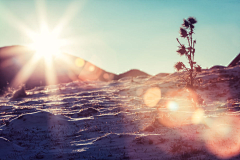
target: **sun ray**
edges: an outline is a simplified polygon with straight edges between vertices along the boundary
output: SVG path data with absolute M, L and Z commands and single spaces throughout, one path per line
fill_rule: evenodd
M 16 87 L 20 85 L 25 83 L 29 78 L 35 69 L 37 64 L 39 64 L 36 62 L 38 62 L 40 58 L 39 56 L 35 54 L 22 68 L 17 74 L 13 80 L 11 84 L 12 87 Z
M 47 85 L 54 84 L 58 83 L 57 82 L 56 74 L 54 65 L 52 60 L 50 59 L 45 59 L 45 76 Z
M 56 84 L 59 77 L 56 73 L 60 68 L 55 68 L 63 64 L 57 65 L 58 61 L 52 60 L 57 57 L 60 58 L 57 60 L 61 63 L 68 64 L 68 70 L 66 76 L 73 80 L 75 80 L 79 77 L 75 77 L 81 72 L 81 67 L 75 66 L 75 62 L 73 65 L 72 61 L 60 56 L 62 55 L 61 50 L 63 46 L 72 44 L 68 39 L 61 39 L 60 35 L 64 29 L 79 11 L 85 2 L 86 1 L 74 1 L 69 4 L 64 12 L 57 25 L 56 25 L 52 31 L 48 26 L 47 11 L 47 6 L 45 0 L 35 0 L 36 14 L 37 12 L 39 27 L 39 32 L 35 32 L 29 28 L 27 25 L 22 22 L 13 14 L 5 7 L 1 5 L 0 10 L 2 10 L 9 16 L 2 16 L 6 22 L 8 22 L 11 26 L 15 27 L 19 30 L 27 35 L 33 42 L 32 44 L 26 45 L 31 51 L 35 51 L 34 55 L 20 70 L 17 74 L 12 82 L 12 86 L 17 86 L 27 82 L 29 78 L 36 78 L 32 76 L 39 61 L 41 61 L 41 64 L 45 64 L 42 69 L 44 71 L 45 69 L 45 79 L 44 84 Z
M 63 15 L 63 16 L 60 20 L 60 21 L 53 30 L 53 32 L 52 33 L 57 36 L 58 36 L 67 24 L 69 24 L 69 23 L 80 10 L 83 5 L 84 1 L 81 2 L 81 5 L 79 1 L 74 1 L 70 3 Z
M 14 27 L 24 33 L 28 36 L 30 37 L 33 33 L 34 35 L 34 31 L 29 28 L 28 26 L 23 23 L 13 14 L 8 10 L 10 9 L 8 9 L 0 3 L 0 10 L 5 14 L 0 14 L 0 17 L 10 24 L 13 28 Z
M 40 0 L 35 0 L 35 4 L 37 15 L 38 15 L 40 28 L 42 28 L 42 25 L 46 25 L 47 20 L 46 16 L 47 18 L 46 14 L 47 15 L 46 5 L 46 1 L 44 0 L 38 1 Z

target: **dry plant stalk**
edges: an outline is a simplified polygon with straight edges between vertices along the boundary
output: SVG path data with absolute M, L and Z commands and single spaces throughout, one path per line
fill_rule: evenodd
M 194 89 L 194 82 L 195 84 L 197 80 L 195 78 L 197 74 L 197 72 L 201 72 L 201 68 L 199 65 L 198 66 L 194 60 L 195 48 L 196 40 L 193 40 L 192 36 L 194 32 L 193 33 L 194 28 L 194 24 L 198 23 L 197 22 L 196 18 L 190 17 L 186 20 L 185 18 L 183 21 L 182 27 L 180 27 L 180 36 L 186 39 L 187 39 L 188 45 L 186 48 L 185 45 L 180 43 L 179 39 L 177 37 L 177 40 L 180 45 L 178 50 L 177 51 L 180 55 L 181 56 L 185 55 L 188 60 L 188 62 L 190 66 L 190 68 L 188 68 L 182 63 L 184 62 L 177 62 L 174 67 L 178 70 L 176 71 L 185 71 L 187 72 L 187 76 L 182 77 L 184 81 L 185 81 L 188 88 Z

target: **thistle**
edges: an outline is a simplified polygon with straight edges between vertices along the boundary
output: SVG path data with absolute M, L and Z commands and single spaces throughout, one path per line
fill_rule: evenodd
M 188 60 L 188 62 L 190 66 L 190 68 L 188 68 L 181 62 L 177 62 L 174 67 L 178 70 L 176 71 L 186 71 L 188 74 L 188 76 L 184 78 L 183 78 L 186 82 L 187 86 L 191 88 L 194 88 L 195 76 L 196 78 L 197 72 L 201 72 L 201 66 L 197 65 L 195 61 L 194 60 L 195 48 L 196 40 L 193 40 L 192 35 L 194 34 L 194 30 L 195 26 L 194 26 L 197 22 L 197 21 L 194 17 L 190 17 L 186 20 L 185 18 L 183 21 L 182 27 L 180 27 L 180 31 L 179 32 L 181 37 L 187 40 L 188 44 L 188 47 L 185 47 L 185 45 L 181 44 L 178 38 L 177 39 L 178 43 L 180 44 L 179 48 L 176 52 L 180 54 L 180 56 L 181 56 L 185 55 Z

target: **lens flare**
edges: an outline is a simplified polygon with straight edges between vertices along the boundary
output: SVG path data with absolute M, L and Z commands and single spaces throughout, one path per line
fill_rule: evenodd
M 108 81 L 113 79 L 113 74 L 108 73 L 104 73 L 103 76 L 104 79 Z
M 75 61 L 75 65 L 78 67 L 83 67 L 85 63 L 85 61 L 83 59 L 79 58 L 78 57 Z
M 175 101 L 170 101 L 167 107 L 170 111 L 176 111 L 180 108 L 179 107 L 178 103 L 174 102 Z
M 141 96 L 143 94 L 144 90 L 142 88 L 138 88 L 136 91 L 136 95 L 139 96 Z
M 81 72 L 79 74 L 78 78 L 85 81 L 86 80 L 99 80 L 103 75 L 103 70 L 95 66 L 91 63 L 86 61 L 84 66 L 81 68 Z M 109 77 L 112 78 L 112 76 Z
M 207 124 L 210 129 L 206 130 L 204 134 L 204 138 L 206 142 L 206 145 L 209 150 L 210 151 L 218 157 L 220 158 L 227 159 L 237 155 L 240 153 L 240 138 L 239 136 L 240 132 L 239 121 L 239 117 L 229 116 L 225 116 L 221 117 L 208 121 Z
M 200 108 L 196 110 L 195 111 L 192 116 L 192 123 L 195 124 L 199 124 L 203 123 L 204 114 L 204 110 Z
M 152 87 L 154 88 L 149 88 L 146 92 L 143 97 L 144 101 L 144 103 L 147 105 L 145 106 L 152 107 L 153 107 L 157 105 L 161 98 L 161 92 L 160 88 L 156 87 Z
M 104 72 L 103 78 L 107 80 L 109 79 L 109 74 L 105 73 Z
M 192 103 L 188 100 L 180 99 L 174 99 L 172 100 L 167 102 L 166 105 L 166 110 L 158 109 L 159 113 L 158 113 L 161 118 L 159 119 L 160 123 L 168 127 L 177 127 L 192 123 L 191 122 L 191 119 L 194 111 L 194 107 L 192 107 Z
M 95 68 L 94 66 L 91 66 L 87 69 L 90 69 L 88 70 L 92 72 L 96 69 Z

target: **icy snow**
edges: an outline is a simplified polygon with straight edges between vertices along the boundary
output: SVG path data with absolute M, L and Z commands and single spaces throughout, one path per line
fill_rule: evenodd
M 28 95 L 26 98 L 18 99 L 14 101 L 9 98 L 12 93 L 8 93 L 6 97 L 0 97 L 0 159 L 122 159 L 218 159 L 240 159 L 240 139 L 238 136 L 240 132 L 239 117 L 240 92 L 239 88 L 240 84 L 240 66 L 228 68 L 205 70 L 196 77 L 203 81 L 197 89 L 197 93 L 204 99 L 204 103 L 200 105 L 195 106 L 192 100 L 194 98 L 191 92 L 184 88 L 184 84 L 178 76 L 182 73 L 164 74 L 160 74 L 150 77 L 145 77 L 127 78 L 116 81 L 107 82 L 93 81 L 83 82 L 77 81 L 70 83 L 51 86 L 39 87 L 26 91 Z M 161 97 L 157 96 L 156 88 L 160 89 Z

